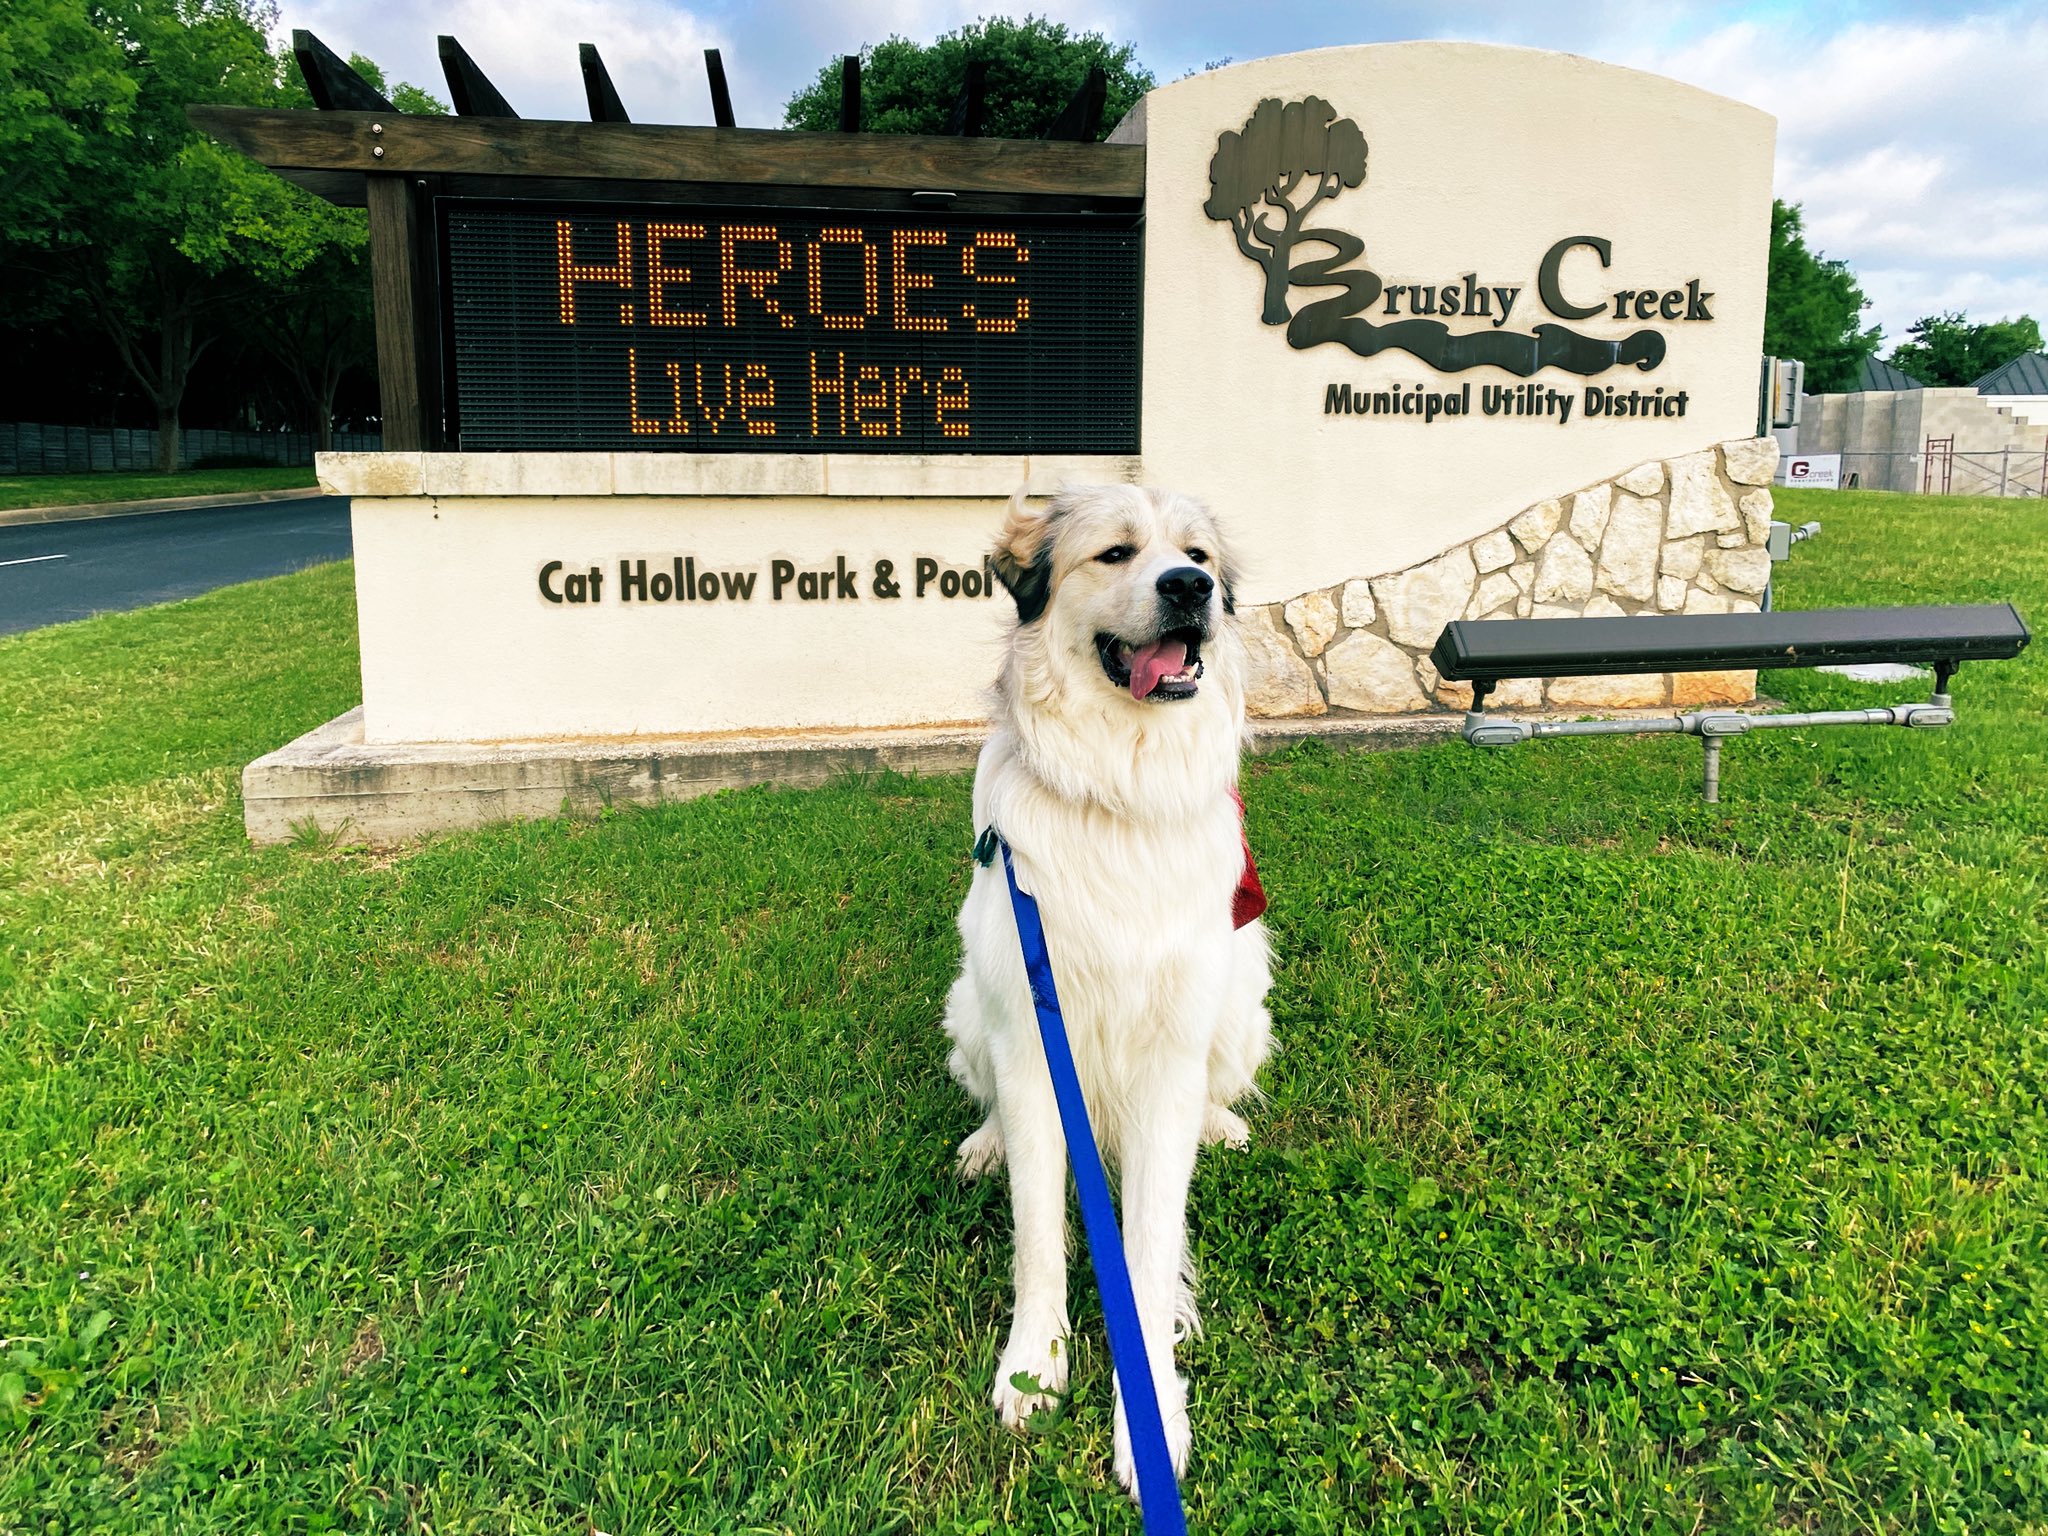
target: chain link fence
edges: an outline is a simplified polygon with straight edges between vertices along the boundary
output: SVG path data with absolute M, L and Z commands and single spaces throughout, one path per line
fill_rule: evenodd
M 2048 498 L 2048 449 L 2021 449 L 1961 450 L 1937 438 L 1920 451 L 1842 451 L 1842 487 L 1958 495 Z

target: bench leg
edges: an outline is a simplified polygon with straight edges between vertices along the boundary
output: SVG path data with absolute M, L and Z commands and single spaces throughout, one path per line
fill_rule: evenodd
M 1703 794 L 1705 803 L 1717 804 L 1719 799 L 1721 739 L 1717 736 L 1707 735 L 1702 737 L 1704 753 Z

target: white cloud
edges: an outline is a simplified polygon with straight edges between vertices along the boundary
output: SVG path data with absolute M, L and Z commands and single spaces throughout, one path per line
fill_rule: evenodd
M 1937 21 L 1858 22 L 1803 38 L 1796 27 L 1739 22 L 1626 59 L 1757 105 L 1779 118 L 1777 195 L 1802 205 L 1810 245 L 1852 264 L 1890 343 L 1902 339 L 1914 318 L 1943 308 L 1960 308 L 1983 320 L 2024 311 L 2048 320 L 2048 91 L 2048 21 L 2014 12 L 1968 15 Z
M 2047 325 L 2048 305 L 2044 305 L 2041 282 L 2031 277 L 2010 277 L 1983 270 L 1964 270 L 1931 275 L 1923 267 L 1907 270 L 1876 268 L 1858 273 L 1864 288 L 1878 311 L 1903 316 L 1895 331 L 1887 326 L 1887 346 L 1906 340 L 1908 327 L 1921 316 L 1960 310 L 1979 321 L 2013 318 L 2026 312 Z

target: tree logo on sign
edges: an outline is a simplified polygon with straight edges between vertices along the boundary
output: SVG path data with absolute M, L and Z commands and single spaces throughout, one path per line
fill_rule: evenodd
M 1388 291 L 1379 275 L 1363 264 L 1364 242 L 1346 229 L 1308 226 L 1310 212 L 1365 181 L 1369 148 L 1360 127 L 1312 94 L 1300 101 L 1261 100 L 1239 132 L 1222 132 L 1208 171 L 1212 189 L 1203 209 L 1210 219 L 1229 224 L 1241 252 L 1264 270 L 1262 321 L 1285 326 L 1288 343 L 1299 350 L 1334 342 L 1364 357 L 1399 349 L 1446 373 L 1490 365 L 1526 378 L 1547 365 L 1587 377 L 1624 364 L 1648 371 L 1663 362 L 1666 344 L 1662 332 L 1642 329 L 1615 341 L 1590 337 L 1562 324 L 1542 323 L 1525 332 L 1504 328 L 1505 313 L 1485 330 L 1457 332 L 1438 319 L 1414 316 L 1378 322 L 1363 314 Z M 1337 292 L 1294 307 L 1295 289 Z M 1568 245 L 1592 245 L 1604 251 L 1607 242 L 1587 237 L 1553 246 L 1553 258 Z M 1327 247 L 1328 255 L 1297 256 L 1300 247 Z M 1389 297 L 1388 313 L 1394 313 L 1399 287 Z

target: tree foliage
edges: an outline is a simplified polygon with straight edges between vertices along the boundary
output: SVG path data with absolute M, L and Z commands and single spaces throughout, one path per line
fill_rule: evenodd
M 128 139 L 139 87 L 109 37 L 96 28 L 84 5 L 42 0 L 11 0 L 6 23 L 0 26 L 0 165 L 0 257 L 7 258 L 11 279 L 29 254 L 61 245 L 61 231 L 48 213 L 65 202 L 73 179 L 91 164 L 97 144 Z M 26 283 L 9 281 L 10 307 L 18 319 L 30 295 Z
M 1806 389 L 1813 393 L 1853 390 L 1862 361 L 1876 353 L 1881 341 L 1881 327 L 1861 328 L 1862 315 L 1870 305 L 1848 264 L 1808 250 L 1799 206 L 1778 200 L 1773 203 L 1763 349 L 1767 355 L 1802 360 L 1806 366 Z
M 923 45 L 898 35 L 862 50 L 861 130 L 897 134 L 941 134 L 963 86 L 970 60 L 987 62 L 984 132 L 993 138 L 1039 138 L 1082 85 L 1091 67 L 1102 67 L 1108 83 L 1101 131 L 1105 133 L 1155 84 L 1152 74 L 1138 63 L 1132 45 L 1115 43 L 1096 32 L 1071 33 L 1064 24 L 1029 15 L 1021 21 L 994 17 L 971 23 Z M 841 68 L 836 58 L 786 103 L 785 127 L 815 131 L 837 130 L 840 122 Z
M 267 396 L 249 365 L 264 358 L 301 396 L 297 417 L 325 435 L 342 376 L 370 364 L 366 229 L 363 213 L 327 204 L 192 130 L 184 110 L 193 103 L 310 108 L 311 101 L 286 52 L 268 46 L 274 15 L 255 0 L 12 0 L 0 33 L 0 150 L 10 170 L 0 181 L 0 260 L 9 297 L 0 324 L 40 360 L 83 358 L 72 366 L 119 369 L 155 415 L 165 467 L 175 464 L 177 428 L 188 389 L 205 359 L 233 356 L 233 387 L 218 392 L 251 410 Z M 392 97 L 405 110 L 442 110 L 426 93 L 400 84 Z M 351 62 L 381 87 L 383 74 L 360 56 Z M 96 397 L 104 391 L 72 388 L 70 398 Z
M 1930 387 L 1968 386 L 2014 358 L 2043 350 L 2043 338 L 2038 322 L 2028 316 L 1972 325 L 1963 312 L 1949 312 L 1922 318 L 1909 328 L 1910 341 L 1898 345 L 1889 361 Z

